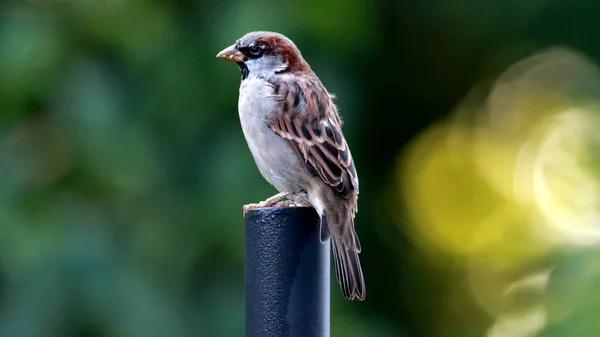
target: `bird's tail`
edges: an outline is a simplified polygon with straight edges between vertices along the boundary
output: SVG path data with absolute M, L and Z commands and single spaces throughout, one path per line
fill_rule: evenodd
M 342 241 L 340 237 L 332 236 L 332 246 L 336 270 L 336 277 L 341 286 L 343 294 L 346 298 L 351 299 L 357 298 L 361 301 L 365 299 L 366 289 L 364 279 L 358 254 L 360 251 L 360 244 L 357 236 L 352 227 L 353 241 L 354 244 L 349 244 Z

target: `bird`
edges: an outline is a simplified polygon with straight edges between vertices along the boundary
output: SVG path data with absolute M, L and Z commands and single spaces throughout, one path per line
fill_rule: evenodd
M 242 210 L 244 215 L 253 209 L 284 204 L 295 206 L 313 207 L 320 216 L 320 240 L 324 243 L 331 239 L 337 279 L 346 298 L 364 301 L 366 292 L 365 283 L 359 258 L 361 247 L 354 225 L 359 189 L 358 176 L 350 150 L 342 132 L 342 122 L 332 94 L 328 91 L 303 57 L 294 42 L 282 34 L 264 31 L 246 33 L 234 43 L 217 54 L 218 58 L 238 64 L 241 75 L 238 103 L 238 110 L 241 127 L 251 153 L 263 178 L 280 192 L 262 202 L 245 205 Z

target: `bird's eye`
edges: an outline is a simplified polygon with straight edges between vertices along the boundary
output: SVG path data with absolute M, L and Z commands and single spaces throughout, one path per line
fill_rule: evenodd
M 263 50 L 260 46 L 256 45 L 254 45 L 250 47 L 249 51 L 252 55 L 257 56 L 261 54 Z

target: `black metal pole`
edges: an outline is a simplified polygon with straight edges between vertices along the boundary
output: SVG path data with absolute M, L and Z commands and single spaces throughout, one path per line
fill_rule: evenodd
M 314 209 L 303 207 L 277 207 L 252 210 L 247 213 L 245 218 L 246 230 L 246 337 L 328 337 L 330 333 L 330 267 L 329 242 L 322 244 L 319 238 L 319 218 Z

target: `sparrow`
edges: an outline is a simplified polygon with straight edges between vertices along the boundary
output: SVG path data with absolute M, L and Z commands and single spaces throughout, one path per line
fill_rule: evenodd
M 284 198 L 293 205 L 313 207 L 320 217 L 320 241 L 325 242 L 331 238 L 337 279 L 346 298 L 364 300 L 366 290 L 358 254 L 362 250 L 354 225 L 359 189 L 358 177 L 350 150 L 342 132 L 342 123 L 334 99 L 304 59 L 295 44 L 284 35 L 272 32 L 250 32 L 217 54 L 218 58 L 237 63 L 241 72 L 238 107 L 241 126 L 249 148 L 262 176 L 280 192 L 264 201 L 243 206 L 243 214 L 252 209 L 279 205 Z

